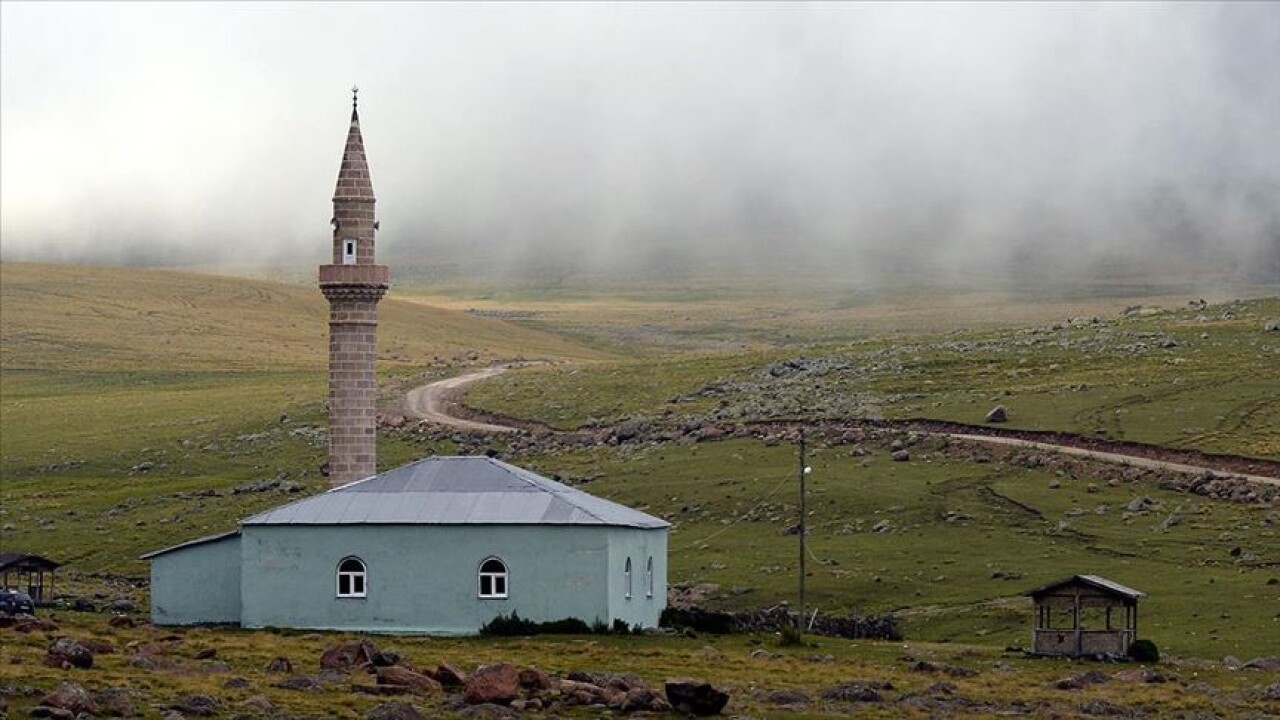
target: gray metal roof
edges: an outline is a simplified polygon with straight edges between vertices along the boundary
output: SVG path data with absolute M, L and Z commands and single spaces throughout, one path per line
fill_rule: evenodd
M 150 559 L 159 555 L 185 548 L 215 542 L 241 535 L 239 530 L 235 530 L 206 536 L 141 555 L 139 559 Z
M 586 493 L 493 458 L 479 456 L 430 457 L 345 486 L 246 518 L 241 525 L 429 524 L 503 524 L 586 525 L 659 528 L 670 526 L 664 520 Z
M 1108 592 L 1135 600 L 1146 597 L 1145 593 L 1096 575 L 1075 575 L 1069 578 L 1042 586 L 1027 592 L 1026 596 L 1035 596 L 1068 584 L 1078 582 L 1086 584 Z

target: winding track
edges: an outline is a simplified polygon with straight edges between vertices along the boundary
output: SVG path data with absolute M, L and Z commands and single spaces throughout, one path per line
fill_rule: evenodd
M 897 426 L 964 441 L 1018 446 L 1062 453 L 1116 464 L 1194 474 L 1207 472 L 1232 475 L 1252 482 L 1280 486 L 1280 471 L 1273 475 L 1264 475 L 1253 472 L 1240 472 L 1240 461 L 1270 469 L 1275 463 L 1234 456 L 1216 457 L 1223 462 L 1213 463 L 1215 457 L 1196 452 L 1192 457 L 1203 457 L 1200 463 L 1176 462 L 1151 456 L 1158 453 L 1182 455 L 1184 451 L 1153 446 L 1139 446 L 1129 443 L 1102 443 L 1092 438 L 1079 438 L 1077 445 L 1064 441 L 1061 433 L 1035 433 L 1031 431 L 1007 431 L 986 426 L 971 426 L 941 421 L 906 420 L 902 421 L 874 421 L 868 424 L 880 426 Z M 406 413 L 420 419 L 465 430 L 496 433 L 520 432 L 520 427 L 482 422 L 456 416 L 449 411 L 460 405 L 459 399 L 469 384 L 502 374 L 512 366 L 496 366 L 435 382 L 408 391 L 405 400 Z M 1058 442 L 1046 442 L 1018 436 L 1029 434 L 1051 435 Z

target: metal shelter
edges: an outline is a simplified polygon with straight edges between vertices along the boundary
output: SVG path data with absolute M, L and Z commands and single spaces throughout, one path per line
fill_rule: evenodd
M 12 587 L 26 592 L 37 605 L 43 603 L 52 598 L 54 573 L 61 564 L 37 555 L 22 553 L 0 553 L 0 586 L 7 588 Z M 46 589 L 46 572 L 48 576 L 48 584 Z M 15 582 L 11 582 L 11 577 Z

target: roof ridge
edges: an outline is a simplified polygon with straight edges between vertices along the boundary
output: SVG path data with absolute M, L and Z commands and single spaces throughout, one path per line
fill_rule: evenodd
M 607 520 L 554 488 L 544 486 L 542 482 L 552 483 L 568 490 L 574 490 L 567 486 L 518 467 L 509 464 L 491 457 L 485 456 L 487 460 L 493 463 L 503 470 L 529 485 L 563 500 L 569 503 L 576 509 L 588 515 L 603 524 L 611 524 Z M 533 478 L 522 477 L 520 473 L 526 473 L 533 476 Z

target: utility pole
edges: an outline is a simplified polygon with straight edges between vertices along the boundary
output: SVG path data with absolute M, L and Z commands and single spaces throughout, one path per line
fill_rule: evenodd
M 805 492 L 806 476 L 809 471 L 806 461 L 804 429 L 800 428 L 799 435 L 799 523 L 799 612 L 797 630 L 803 634 L 806 624 L 806 522 L 806 515 Z

